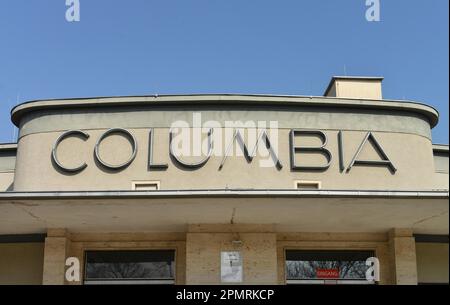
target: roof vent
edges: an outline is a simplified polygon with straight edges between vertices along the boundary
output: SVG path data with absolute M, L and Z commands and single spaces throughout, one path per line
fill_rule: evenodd
M 383 77 L 375 77 L 337 76 L 333 76 L 323 96 L 329 97 L 346 98 L 362 99 L 377 100 L 382 100 L 382 84 Z

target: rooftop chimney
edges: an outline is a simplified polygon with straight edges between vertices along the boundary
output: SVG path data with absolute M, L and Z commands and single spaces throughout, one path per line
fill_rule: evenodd
M 382 100 L 382 84 L 383 77 L 366 77 L 344 76 L 333 76 L 323 96 L 329 97 L 346 98 L 363 99 Z

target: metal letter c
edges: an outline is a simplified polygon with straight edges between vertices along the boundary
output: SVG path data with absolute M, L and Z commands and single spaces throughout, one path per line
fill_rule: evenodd
M 83 170 L 88 166 L 85 162 L 81 165 L 77 167 L 71 168 L 66 167 L 62 165 L 59 161 L 57 157 L 57 150 L 59 145 L 64 139 L 69 137 L 72 136 L 78 136 L 82 138 L 85 142 L 89 137 L 90 136 L 88 134 L 80 130 L 69 130 L 58 137 L 52 149 L 52 159 L 55 165 L 61 170 L 65 172 L 73 173 L 77 173 L 82 171 Z

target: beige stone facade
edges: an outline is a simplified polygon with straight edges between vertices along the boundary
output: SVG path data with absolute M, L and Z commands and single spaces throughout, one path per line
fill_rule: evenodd
M 0 144 L 0 284 L 82 284 L 86 282 L 87 263 L 86 252 L 97 251 L 171 250 L 174 254 L 174 284 L 223 284 L 221 253 L 228 252 L 240 253 L 243 284 L 289 284 L 291 277 L 287 273 L 287 255 L 296 251 L 300 253 L 373 253 L 380 263 L 379 284 L 448 283 L 448 146 L 432 144 L 431 129 L 438 123 L 438 111 L 421 103 L 382 100 L 381 78 L 361 78 L 335 77 L 323 97 L 236 95 L 203 95 L 124 97 L 36 101 L 19 105 L 12 110 L 12 121 L 20 128 L 17 144 Z M 205 154 L 176 157 L 172 154 L 171 132 L 174 122 L 185 122 L 191 150 L 195 149 L 195 134 L 197 120 L 214 130 L 214 152 L 201 166 L 189 166 L 205 158 Z M 235 151 L 242 154 L 224 156 L 237 128 L 229 127 L 228 122 L 244 122 L 241 129 L 247 150 L 252 151 L 248 122 L 266 122 L 270 145 L 276 147 L 276 158 L 269 153 L 267 140 L 264 154 L 245 159 L 236 141 Z M 68 257 L 79 260 L 80 280 L 70 281 L 66 277 Z M 130 162 L 120 168 L 113 167 L 132 158 Z M 107 134 L 113 128 L 120 128 L 119 132 Z M 200 133 L 203 142 L 209 136 Z M 71 130 L 67 137 L 60 137 Z
M 240 227 L 221 225 L 218 233 L 217 226 L 193 226 L 205 228 L 209 234 L 195 228 L 190 233 L 151 233 L 93 234 L 59 233 L 65 230 L 50 230 L 42 248 L 45 248 L 45 255 L 40 254 L 39 258 L 43 261 L 42 284 L 81 284 L 83 281 L 73 283 L 65 282 L 65 258 L 76 257 L 83 263 L 85 250 L 105 250 L 172 249 L 176 251 L 176 284 L 220 284 L 220 250 L 241 250 L 244 258 L 244 283 L 249 284 L 285 284 L 285 250 L 334 250 L 338 249 L 353 250 L 374 250 L 381 263 L 380 284 L 417 284 L 417 267 L 424 268 L 423 282 L 448 282 L 448 275 L 443 268 L 433 269 L 429 261 L 423 264 L 419 260 L 416 266 L 416 254 L 414 238 L 406 230 L 399 236 L 393 231 L 386 234 L 374 233 L 283 233 L 279 234 L 262 231 L 254 226 Z M 432 255 L 446 263 L 445 256 L 448 251 L 448 244 L 446 252 L 438 249 L 425 255 Z M 33 281 L 29 268 L 18 272 L 8 271 L 20 275 L 30 275 L 29 284 L 39 284 L 40 280 Z M 4 278 L 1 283 L 21 283 L 20 281 Z M 237 234 L 243 245 L 232 245 Z M 426 244 L 422 244 L 423 250 L 419 254 L 427 250 Z M 30 261 L 35 258 L 29 258 L 22 261 Z M 446 244 L 436 244 L 442 248 Z M 231 233 L 238 230 L 242 233 Z M 12 251 L 17 250 L 11 246 Z

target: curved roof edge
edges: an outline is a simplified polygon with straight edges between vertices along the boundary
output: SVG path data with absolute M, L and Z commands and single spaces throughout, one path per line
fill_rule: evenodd
M 335 107 L 339 107 L 359 109 L 388 110 L 393 110 L 411 112 L 423 115 L 428 119 L 432 128 L 437 125 L 439 118 L 439 114 L 436 109 L 428 105 L 411 101 L 393 100 L 377 100 L 357 99 L 314 96 L 269 95 L 232 94 L 189 94 L 185 95 L 158 95 L 136 96 L 123 96 L 80 98 L 37 100 L 22 103 L 14 107 L 11 111 L 11 120 L 18 127 L 23 116 L 30 112 L 45 109 L 55 109 L 93 107 L 104 107 L 134 105 L 199 105 L 211 103 L 216 103 L 222 105 L 227 104 L 231 105 L 236 104 L 273 105 Z
M 449 145 L 447 144 L 433 144 L 432 149 L 433 147 L 433 151 L 438 152 L 444 152 L 449 153 Z
M 205 197 L 304 197 L 308 198 L 317 197 L 346 198 L 350 197 L 361 198 L 403 198 L 420 199 L 424 198 L 437 199 L 449 199 L 449 194 L 448 190 L 421 191 L 401 191 L 363 190 L 359 191 L 355 190 L 291 190 L 269 189 L 265 190 L 259 189 L 201 189 L 197 190 L 164 190 L 142 191 L 71 191 L 55 192 L 51 191 L 35 192 L 0 192 L 0 200 L 6 200 L 45 199 L 54 200 L 73 199 L 126 198 L 174 198 L 179 197 L 183 198 L 190 197 L 198 198 Z
M 15 150 L 17 149 L 17 143 L 0 143 L 0 151 Z

